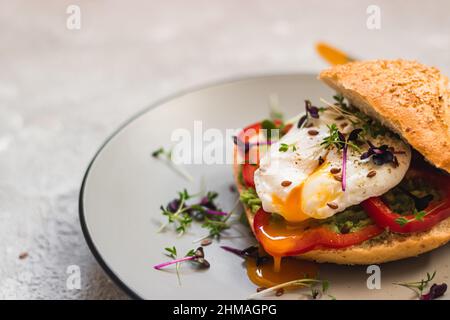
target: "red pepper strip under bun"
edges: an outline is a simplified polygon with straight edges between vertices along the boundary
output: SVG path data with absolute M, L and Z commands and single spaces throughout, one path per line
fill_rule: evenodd
M 416 220 L 414 215 L 401 215 L 391 211 L 390 209 L 383 201 L 380 197 L 373 197 L 360 204 L 375 222 L 380 227 L 389 229 L 390 231 L 398 233 L 409 233 L 426 231 L 432 229 L 436 224 L 450 216 L 450 202 L 435 204 L 437 205 L 432 205 L 424 211 L 432 213 L 427 213 L 425 217 L 421 220 Z M 410 221 L 403 225 L 395 220 L 402 217 Z
M 442 200 L 438 201 L 432 201 L 428 207 L 424 210 L 426 214 L 421 220 L 417 220 L 413 214 L 405 215 L 401 215 L 392 211 L 387 204 L 385 204 L 381 197 L 374 197 L 364 201 L 360 204 L 363 208 L 374 221 L 378 225 L 383 228 L 388 228 L 390 231 L 400 233 L 407 233 L 427 231 L 434 227 L 436 224 L 450 216 L 450 177 L 446 175 L 422 168 L 413 168 L 408 171 L 407 176 L 411 178 L 423 178 L 440 191 L 442 192 Z M 405 218 L 408 222 L 402 225 L 395 220 L 401 218 Z
M 320 226 L 305 230 L 297 229 L 287 226 L 284 222 L 274 228 L 271 222 L 271 214 L 266 212 L 261 208 L 256 214 L 254 218 L 253 225 L 256 237 L 268 253 L 274 256 L 292 256 L 305 253 L 318 248 L 325 249 L 339 249 L 357 245 L 382 233 L 384 230 L 376 225 L 369 225 L 355 232 L 344 234 L 339 234 L 324 226 Z

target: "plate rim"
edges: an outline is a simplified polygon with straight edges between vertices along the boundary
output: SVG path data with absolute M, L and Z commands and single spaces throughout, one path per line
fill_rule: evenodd
M 193 86 L 181 89 L 172 94 L 167 95 L 162 98 L 156 100 L 133 115 L 123 122 L 114 130 L 107 137 L 100 145 L 88 165 L 83 176 L 78 199 L 78 212 L 79 220 L 82 232 L 89 249 L 97 262 L 112 281 L 125 293 L 132 299 L 141 300 L 145 299 L 138 294 L 125 283 L 108 265 L 95 245 L 88 228 L 85 217 L 84 200 L 85 189 L 88 177 L 93 165 L 103 150 L 109 143 L 114 138 L 124 129 L 133 122 L 150 111 L 165 103 L 193 92 L 222 85 L 251 80 L 261 79 L 270 77 L 299 76 L 314 76 L 316 73 L 310 72 L 293 71 L 295 72 L 280 72 L 244 74 L 239 76 L 224 78 L 207 82 L 203 84 Z

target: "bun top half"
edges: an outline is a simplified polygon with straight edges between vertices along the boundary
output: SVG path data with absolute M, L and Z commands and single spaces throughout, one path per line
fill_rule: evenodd
M 415 61 L 399 60 L 373 60 L 353 62 L 336 66 L 321 72 L 318 78 L 340 93 L 354 106 L 400 135 L 414 148 L 422 154 L 426 159 L 437 167 L 450 173 L 450 90 L 448 78 L 440 73 L 438 69 L 421 64 Z

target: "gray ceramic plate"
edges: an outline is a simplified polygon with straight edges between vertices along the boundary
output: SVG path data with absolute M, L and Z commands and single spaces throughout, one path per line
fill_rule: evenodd
M 162 162 L 150 157 L 151 152 L 161 146 L 172 146 L 171 133 L 178 128 L 185 128 L 192 131 L 194 120 L 203 120 L 203 127 L 220 129 L 239 128 L 266 117 L 268 113 L 268 96 L 276 92 L 285 115 L 292 116 L 303 110 L 303 100 L 308 98 L 318 104 L 320 96 L 329 99 L 333 93 L 311 75 L 281 75 L 275 76 L 257 77 L 219 84 L 176 96 L 160 103 L 134 118 L 121 128 L 105 143 L 92 162 L 86 174 L 80 196 L 80 219 L 87 242 L 99 262 L 112 278 L 132 296 L 147 299 L 244 299 L 255 292 L 255 286 L 248 280 L 240 258 L 223 251 L 216 242 L 204 249 L 212 268 L 206 271 L 198 271 L 186 264 L 181 269 L 181 287 L 172 267 L 162 271 L 153 270 L 152 265 L 167 260 L 163 253 L 163 247 L 175 245 L 179 251 L 184 252 L 197 246 L 191 242 L 207 232 L 199 227 L 194 227 L 181 238 L 170 228 L 161 233 L 155 232 L 164 219 L 158 208 L 175 197 L 177 191 L 185 187 L 191 191 L 198 190 L 202 176 L 208 189 L 219 191 L 221 207 L 229 211 L 237 196 L 228 190 L 233 181 L 230 165 L 191 165 L 183 167 L 195 178 L 195 182 L 188 182 Z M 320 267 L 321 278 L 328 279 L 331 284 L 330 292 L 338 299 L 410 299 L 414 295 L 407 289 L 392 285 L 392 282 L 418 280 L 428 272 L 437 271 L 436 282 L 447 281 L 449 273 L 450 250 L 447 246 L 419 257 L 381 265 L 381 289 L 368 290 L 366 283 L 367 278 L 366 267 L 324 265 Z M 245 227 L 238 224 L 221 240 L 220 244 L 243 248 L 255 242 Z M 302 297 L 297 293 L 291 293 L 281 298 L 297 298 Z

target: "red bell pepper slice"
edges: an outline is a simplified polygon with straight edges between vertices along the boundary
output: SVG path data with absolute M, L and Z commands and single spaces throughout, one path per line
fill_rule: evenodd
M 338 249 L 348 247 L 353 245 L 357 245 L 382 233 L 383 229 L 374 224 L 363 227 L 357 231 L 345 234 L 337 233 L 325 226 L 320 226 L 303 230 L 290 227 L 283 221 L 277 224 L 272 222 L 271 214 L 266 212 L 261 208 L 255 215 L 253 224 L 256 237 L 268 253 L 274 256 L 290 256 L 304 253 L 316 249 Z
M 383 201 L 381 197 L 375 197 L 367 199 L 361 203 L 362 207 L 378 226 L 389 229 L 390 231 L 400 233 L 407 233 L 427 231 L 444 219 L 450 217 L 450 176 L 439 173 L 434 170 L 423 168 L 412 168 L 407 172 L 407 177 L 412 178 L 422 178 L 426 180 L 440 191 L 443 198 L 439 201 L 432 201 L 425 210 L 425 215 L 420 219 L 416 219 L 415 215 L 411 214 L 407 215 L 401 215 L 392 211 L 387 204 Z M 399 223 L 399 219 L 406 219 L 407 223 Z

